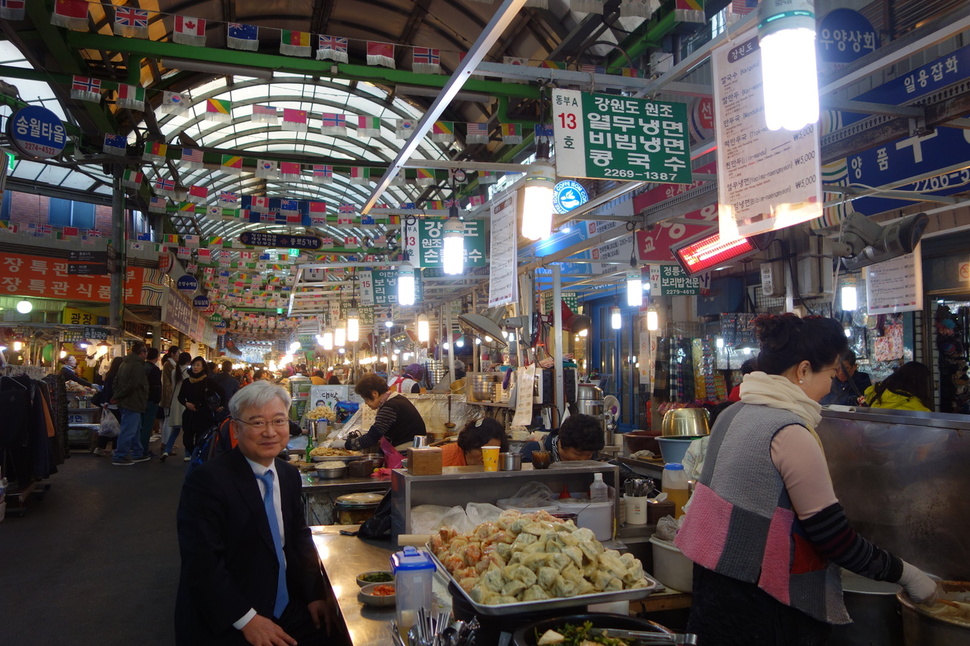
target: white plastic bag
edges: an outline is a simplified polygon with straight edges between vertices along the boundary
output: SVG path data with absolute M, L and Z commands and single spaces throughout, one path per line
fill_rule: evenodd
M 120 425 L 118 421 L 112 413 L 108 409 L 104 409 L 101 418 L 100 427 L 98 432 L 99 436 L 111 438 L 116 437 L 120 434 Z

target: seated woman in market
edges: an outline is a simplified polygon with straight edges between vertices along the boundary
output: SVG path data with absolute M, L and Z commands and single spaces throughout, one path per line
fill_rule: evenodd
M 915 361 L 904 364 L 885 380 L 867 388 L 864 393 L 866 405 L 876 408 L 884 408 L 932 412 L 933 400 L 929 387 L 930 377 L 930 370 L 926 365 Z
M 447 445 L 442 448 L 442 466 L 475 466 L 483 464 L 482 447 L 487 446 L 495 446 L 500 447 L 500 452 L 508 452 L 509 448 L 507 439 L 503 425 L 491 418 L 484 418 L 476 420 L 469 421 L 460 432 L 456 442 Z
M 376 411 L 375 421 L 367 432 L 347 439 L 344 448 L 351 450 L 361 450 L 378 445 L 384 437 L 395 448 L 405 448 L 412 445 L 414 436 L 427 434 L 425 422 L 410 400 L 389 389 L 387 382 L 375 373 L 366 373 L 355 385 L 355 391 L 369 408 Z
M 605 445 L 604 431 L 602 422 L 591 416 L 583 414 L 568 416 L 559 429 L 548 434 L 542 443 L 534 441 L 524 445 L 521 451 L 523 462 L 531 462 L 533 451 L 546 451 L 550 452 L 552 462 L 589 460 L 597 458 L 597 454 Z

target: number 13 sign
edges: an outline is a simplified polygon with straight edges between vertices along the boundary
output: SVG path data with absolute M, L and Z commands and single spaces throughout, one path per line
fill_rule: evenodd
M 552 96 L 557 174 L 561 177 L 572 177 L 691 184 L 690 152 L 686 104 L 655 101 L 610 95 L 584 93 L 574 90 L 554 90 Z

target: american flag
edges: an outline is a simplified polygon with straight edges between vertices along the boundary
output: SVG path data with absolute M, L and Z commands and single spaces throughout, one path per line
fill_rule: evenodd
M 355 213 L 356 209 L 355 205 L 347 203 L 339 204 L 338 211 L 340 213 Z
M 731 12 L 736 15 L 746 15 L 757 8 L 758 0 L 732 0 L 731 5 Z
M 148 28 L 148 11 L 144 9 L 138 9 L 118 7 L 115 10 L 115 23 L 125 27 Z
M 326 50 L 331 50 L 344 53 L 348 52 L 348 39 L 326 35 L 320 35 L 319 38 L 318 45 L 319 49 Z
M 183 148 L 181 161 L 191 163 L 197 163 L 199 164 L 203 163 L 203 152 L 199 149 L 187 148 Z
M 488 124 L 484 122 L 466 122 L 467 134 L 467 138 L 483 138 L 487 141 L 489 136 L 488 129 Z

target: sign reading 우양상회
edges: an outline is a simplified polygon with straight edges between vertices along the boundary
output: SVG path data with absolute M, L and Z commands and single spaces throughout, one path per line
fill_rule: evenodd
M 692 182 L 686 104 L 655 101 L 612 95 L 583 93 L 575 90 L 554 90 L 552 94 L 556 150 L 556 166 L 558 176 L 637 181 L 658 181 L 670 183 L 688 183 Z

